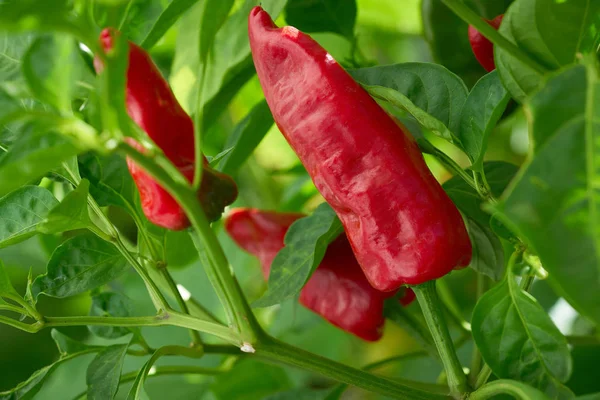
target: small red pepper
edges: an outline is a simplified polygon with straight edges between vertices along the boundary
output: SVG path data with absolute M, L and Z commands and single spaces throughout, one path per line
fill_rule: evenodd
M 472 50 L 476 58 L 485 70 L 489 72 L 493 71 L 496 68 L 494 60 L 493 44 L 485 37 L 473 26 L 469 24 L 468 31 L 468 35 Z M 497 30 L 502 22 L 503 15 L 499 15 L 491 20 L 484 20 L 490 25 Z
M 194 127 L 192 119 L 185 113 L 165 80 L 147 52 L 130 41 L 127 73 L 126 96 L 127 112 L 132 119 L 164 153 L 186 178 L 189 182 L 193 182 L 194 170 Z M 149 174 L 130 159 L 127 159 L 128 168 L 140 193 L 142 208 L 147 218 L 156 225 L 173 230 L 180 230 L 188 227 L 190 223 L 185 213 L 173 197 L 154 180 Z M 237 187 L 231 177 L 210 168 L 203 155 L 204 168 L 198 197 L 209 221 L 213 221 L 219 218 L 225 207 L 233 202 L 237 196 Z M 100 43 L 105 53 L 113 48 L 113 37 L 118 31 L 108 28 L 101 32 Z M 99 74 L 103 68 L 100 58 L 96 57 L 93 64 Z M 128 143 L 143 152 L 143 147 L 131 138 L 127 138 Z
M 385 299 L 393 296 L 394 292 L 379 292 L 370 285 L 358 264 L 346 237 L 342 235 L 330 244 L 322 261 L 300 293 L 300 303 L 321 316 L 334 325 L 367 341 L 376 341 L 381 337 L 384 322 L 383 309 Z M 268 279 L 272 262 L 276 255 L 284 246 L 285 234 L 292 223 L 305 215 L 296 213 L 282 213 L 253 209 L 242 208 L 233 210 L 225 219 L 225 229 L 239 246 L 259 259 L 264 277 Z M 400 301 L 403 305 L 407 305 L 414 300 L 414 293 L 408 288 Z
M 467 265 L 471 258 L 472 248 L 462 217 L 455 206 L 430 172 L 415 142 L 327 52 L 309 36 L 292 27 L 278 28 L 262 7 L 255 7 L 249 15 L 249 36 L 253 59 L 262 88 L 277 125 L 306 168 L 317 188 L 340 218 L 357 259 L 372 286 L 381 291 L 393 291 L 406 284 L 415 285 L 444 276 L 456 267 Z

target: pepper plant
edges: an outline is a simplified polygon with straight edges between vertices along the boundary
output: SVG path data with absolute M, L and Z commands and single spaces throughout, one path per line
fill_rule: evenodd
M 600 250 L 596 154 L 600 122 L 600 3 L 594 0 L 407 0 L 403 2 L 355 0 L 0 0 L 0 333 L 0 399 L 92 398 L 315 399 L 367 398 L 430 399 L 600 399 L 597 363 L 600 356 Z M 386 30 L 384 45 L 368 35 L 375 30 Z

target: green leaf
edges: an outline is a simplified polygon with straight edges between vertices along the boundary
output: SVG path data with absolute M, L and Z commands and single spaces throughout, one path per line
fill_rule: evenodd
M 19 105 L 18 99 L 15 98 L 3 88 L 0 88 L 0 122 L 5 118 L 21 108 L 20 103 Z
M 467 88 L 461 79 L 441 65 L 426 63 L 404 63 L 385 66 L 358 69 L 349 71 L 352 76 L 360 83 L 367 86 L 367 90 L 376 97 L 390 101 L 394 105 L 405 110 L 415 117 L 423 126 L 446 138 L 451 138 L 451 132 L 455 136 L 458 132 L 462 109 L 468 96 Z M 378 85 L 377 89 L 370 87 Z
M 224 147 L 233 147 L 233 150 L 224 156 L 218 168 L 225 173 L 230 174 L 234 174 L 253 152 L 274 123 L 274 121 L 270 110 L 265 100 L 254 106 L 247 116 L 235 127 L 231 135 L 229 135 L 227 143 Z
M 507 105 L 510 98 L 506 89 L 504 89 L 496 71 L 494 71 L 481 78 L 470 92 L 462 110 L 459 127 L 456 132 L 464 150 L 469 157 L 472 163 L 472 169 L 476 171 L 482 171 L 483 167 L 483 158 L 487 149 L 488 138 L 496 124 L 502 115 Z
M 89 181 L 83 178 L 77 188 L 68 194 L 61 203 L 54 207 L 49 213 L 44 223 L 39 225 L 38 230 L 43 233 L 57 233 L 71 230 L 88 228 L 93 225 L 89 215 L 87 200 L 89 192 Z
M 127 400 L 150 400 L 144 388 L 145 379 L 149 372 L 155 360 L 154 357 L 157 353 L 155 353 L 152 358 L 147 361 L 143 366 L 138 373 L 128 394 Z
M 23 73 L 32 92 L 39 100 L 50 105 L 60 112 L 71 113 L 71 99 L 74 80 L 72 76 L 77 65 L 77 60 L 74 46 L 75 44 L 72 38 L 64 35 L 45 35 L 36 39 L 27 52 L 23 60 Z
M 199 55 L 201 63 L 205 63 L 210 51 L 216 35 L 226 19 L 234 3 L 234 0 L 203 0 L 201 4 L 202 12 L 201 10 L 199 49 Z
M 280 392 L 269 395 L 263 398 L 263 400 L 328 400 L 329 390 L 317 390 L 311 389 L 302 388 L 298 389 L 294 389 Z
M 284 390 L 291 389 L 292 385 L 290 379 L 284 369 L 278 366 L 263 363 L 250 359 L 244 359 L 228 372 L 217 376 L 210 388 L 212 392 L 217 400 L 229 400 L 233 399 L 256 400 L 262 399 L 271 394 Z
M 490 227 L 481 225 L 473 219 L 467 218 L 466 224 L 471 241 L 473 250 L 472 260 L 469 266 L 476 271 L 485 275 L 498 282 L 504 275 L 504 250 L 501 242 L 497 235 L 492 231 Z
M 126 161 L 121 156 L 114 154 L 104 157 L 91 153 L 87 153 L 78 157 L 79 164 L 78 165 L 82 177 L 87 179 L 91 182 L 90 193 L 100 206 L 116 205 L 129 210 L 133 207 L 135 192 L 135 185 L 127 167 Z
M 172 0 L 160 15 L 142 42 L 140 46 L 147 50 L 151 49 L 165 34 L 175 23 L 179 18 L 182 15 L 195 4 L 199 1 L 197 0 Z
M 4 32 L 0 32 L 0 57 L 2 57 L 2 61 L 0 64 L 0 82 L 4 82 L 15 81 L 19 79 L 21 74 L 21 69 L 23 56 L 34 39 L 34 34 L 17 34 Z M 0 112 L 4 111 L 0 107 Z
M 38 186 L 24 186 L 8 194 L 0 199 L 0 248 L 6 247 L 23 241 L 36 234 L 38 228 L 44 221 L 52 209 L 59 204 L 55 197 L 46 189 Z
M 92 348 L 92 347 L 85 344 L 81 342 L 75 340 L 65 335 L 56 329 L 51 329 L 51 336 L 56 344 L 61 356 L 65 356 L 68 354 L 72 354 L 82 352 Z
M 569 302 L 577 311 L 600 324 L 600 257 L 600 238 L 597 227 L 600 226 L 597 216 L 598 202 L 598 190 L 595 186 L 599 174 L 598 147 L 595 135 L 600 129 L 600 88 L 595 68 L 590 66 L 587 75 L 585 66 L 576 66 L 565 70 L 548 81 L 542 90 L 533 97 L 527 107 L 534 147 L 533 154 L 525 165 L 517 180 L 496 207 L 497 217 L 531 247 L 539 256 L 544 267 L 549 273 L 549 281 L 555 290 Z
M 127 352 L 128 344 L 120 344 L 107 347 L 96 356 L 93 361 L 89 364 L 86 375 L 86 384 L 88 385 L 87 398 L 91 400 L 110 400 L 114 398 L 117 392 L 119 386 L 121 371 Z
M 3 263 L 0 259 L 0 296 L 8 294 L 9 295 L 13 295 L 20 296 L 13 287 L 10 280 Z M 2 301 L 0 297 L 0 302 Z
M 565 1 L 545 0 L 516 0 L 506 14 L 500 27 L 499 32 L 526 52 L 535 60 L 551 70 L 574 63 L 577 53 L 584 53 L 595 52 L 599 40 L 592 37 L 600 30 L 600 4 L 594 1 L 584 0 Z M 514 58 L 507 51 L 495 46 L 495 62 L 501 78 L 505 86 L 514 98 L 523 103 L 531 93 L 542 84 L 543 76 Z
M 421 11 L 424 35 L 435 61 L 443 65 L 459 76 L 471 87 L 485 72 L 474 56 L 469 42 L 467 33 L 468 25 L 453 12 L 440 0 L 422 0 L 422 7 Z M 484 18 L 491 19 L 504 12 L 512 0 L 465 0 L 466 4 Z
M 353 39 L 357 12 L 356 0 L 288 0 L 284 13 L 288 24 L 295 27 L 301 31 L 309 33 L 318 32 L 330 32 L 337 33 L 351 40 Z
M 471 321 L 473 337 L 485 361 L 499 378 L 513 379 L 526 382 L 544 391 L 553 399 L 567 399 L 575 396 L 568 396 L 569 391 L 559 382 L 566 382 L 571 373 L 572 363 L 566 340 L 543 309 L 532 296 L 520 289 L 510 271 L 507 278 L 501 283 L 484 294 L 475 307 Z
M 68 240 L 58 247 L 53 253 L 47 266 L 47 273 L 36 278 L 32 288 L 32 293 L 35 299 L 42 293 L 49 296 L 62 298 L 75 295 L 103 285 L 115 279 L 128 268 L 128 264 L 124 258 L 113 245 L 100 239 L 92 234 L 83 234 Z
M 298 294 L 312 273 L 321 262 L 330 243 L 343 232 L 343 226 L 335 213 L 327 203 L 323 203 L 309 216 L 295 221 L 290 227 L 284 239 L 285 246 L 277 255 L 273 261 L 271 267 L 267 292 L 259 299 L 253 303 L 253 307 L 265 307 L 277 304 Z
M 120 293 L 112 292 L 104 292 L 93 296 L 91 309 L 89 314 L 92 316 L 100 316 L 104 317 L 108 316 L 115 317 L 126 317 L 130 316 L 130 300 Z M 88 328 L 94 335 L 108 339 L 115 339 L 131 333 L 130 329 L 116 326 L 88 326 Z
M 31 122 L 24 125 L 19 137 L 6 154 L 0 155 L 0 197 L 30 181 L 38 178 L 50 170 L 59 166 L 63 162 L 83 150 L 70 139 L 61 134 L 51 131 L 51 127 L 43 126 L 41 122 Z

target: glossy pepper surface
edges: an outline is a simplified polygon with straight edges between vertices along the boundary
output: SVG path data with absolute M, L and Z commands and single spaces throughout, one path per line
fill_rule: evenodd
M 164 153 L 167 158 L 176 166 L 189 182 L 193 182 L 194 170 L 194 128 L 192 119 L 185 113 L 165 80 L 147 52 L 133 43 L 129 43 L 129 48 L 126 89 L 126 105 L 128 114 L 133 120 Z M 130 172 L 140 193 L 142 208 L 147 218 L 153 223 L 168 229 L 179 230 L 188 227 L 190 223 L 184 212 L 171 195 L 164 189 L 144 170 L 128 158 L 127 163 Z M 222 213 L 225 206 L 231 204 L 237 196 L 237 188 L 233 180 L 228 176 L 210 168 L 205 157 L 203 157 L 204 167 L 201 185 L 198 196 L 207 217 L 211 221 L 218 219 Z M 100 43 L 105 53 L 113 48 L 113 37 L 119 32 L 107 28 L 100 34 Z M 101 72 L 103 68 L 100 58 L 96 58 L 94 63 L 97 71 Z M 128 137 L 128 142 L 139 150 L 143 150 L 142 146 Z
M 404 284 L 418 284 L 443 276 L 456 267 L 467 265 L 471 258 L 471 244 L 461 215 L 428 169 L 415 142 L 323 48 L 307 35 L 292 27 L 278 28 L 263 9 L 256 6 L 249 15 L 249 35 L 252 54 L 262 88 L 277 125 L 306 168 L 317 188 L 340 218 L 357 259 L 372 286 L 381 291 L 394 291 Z
M 496 68 L 494 60 L 493 44 L 471 25 L 468 26 L 468 37 L 474 54 L 476 58 L 485 70 L 489 72 L 493 71 Z M 503 15 L 499 15 L 491 20 L 485 20 L 486 22 L 497 30 L 502 22 Z
M 309 309 L 320 315 L 334 325 L 367 341 L 375 341 L 381 337 L 384 322 L 383 307 L 385 299 L 391 297 L 395 293 L 377 291 L 370 285 L 358 264 L 346 237 L 342 235 L 330 244 L 322 261 L 300 293 L 300 303 Z M 272 262 L 276 255 L 284 246 L 285 234 L 292 223 L 304 215 L 296 213 L 282 213 L 245 208 L 235 209 L 225 218 L 225 227 L 228 233 L 239 246 L 259 259 L 264 277 L 268 279 Z M 414 293 L 408 289 L 400 301 L 404 305 L 408 305 L 414 298 Z

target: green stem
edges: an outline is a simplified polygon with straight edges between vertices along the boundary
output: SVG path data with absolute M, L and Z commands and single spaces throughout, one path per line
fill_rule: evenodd
M 24 308 L 27 312 L 27 314 L 34 318 L 34 319 L 38 321 L 44 318 L 43 317 L 32 305 L 31 305 L 24 299 L 18 295 L 14 295 L 9 293 L 2 294 L 3 298 L 4 297 L 15 302 Z
M 197 300 L 192 297 L 190 297 L 186 302 L 191 313 L 191 314 L 196 316 L 216 323 L 223 324 L 223 322 L 201 304 Z
M 490 202 L 493 204 L 497 204 L 497 200 L 494 197 L 484 172 L 482 171 L 473 171 L 473 175 L 476 186 L 476 189 L 481 198 Z
M 483 361 L 482 356 L 477 346 L 474 346 L 472 355 L 471 366 L 469 373 L 469 383 L 472 387 L 476 387 L 476 380 L 479 373 L 481 369 Z M 477 277 L 477 298 L 479 299 L 485 293 L 486 289 L 486 280 L 484 275 L 478 272 Z
M 547 398 L 544 393 L 532 387 L 518 381 L 506 380 L 497 380 L 482 387 L 470 395 L 469 400 L 483 400 L 491 398 L 496 398 L 497 395 L 508 394 L 517 399 L 525 400 L 529 400 L 534 398 L 539 399 L 543 399 Z
M 170 289 L 178 304 L 181 309 L 182 313 L 186 314 L 190 314 L 189 310 L 186 303 L 183 299 L 172 276 L 169 272 L 166 267 L 160 267 L 159 270 L 161 274 L 168 284 Z M 198 331 L 194 330 L 190 330 L 190 335 L 192 340 L 192 344 L 194 347 L 202 345 L 202 341 Z
M 434 280 L 415 286 L 411 286 L 422 309 L 424 316 L 434 340 L 448 378 L 448 385 L 453 396 L 459 399 L 468 389 L 467 380 L 457 355 L 443 315 L 436 289 L 436 281 Z
M 433 156 L 441 163 L 444 168 L 455 175 L 459 176 L 470 186 L 477 191 L 477 186 L 472 176 L 468 173 L 458 164 L 450 157 L 445 153 L 437 148 L 426 139 L 418 140 L 419 149 L 424 153 L 429 154 Z
M 28 315 L 28 312 L 23 308 L 22 308 L 8 304 L 2 305 L 4 304 L 0 304 L 0 311 L 10 311 L 14 312 L 18 314 L 24 315 Z
M 449 8 L 459 17 L 468 24 L 474 26 L 480 33 L 494 44 L 506 51 L 518 60 L 540 74 L 544 74 L 548 72 L 547 68 L 541 65 L 530 57 L 527 53 L 522 50 L 502 35 L 475 12 L 468 7 L 462 0 L 441 0 Z
M 477 389 L 485 385 L 490 376 L 491 376 L 492 372 L 491 368 L 486 364 L 484 364 L 475 381 L 474 388 Z
M 270 360 L 284 363 L 288 365 L 298 367 L 330 378 L 337 381 L 362 388 L 366 390 L 399 399 L 414 400 L 439 399 L 448 399 L 447 394 L 437 392 L 442 389 L 437 385 L 421 384 L 396 379 L 391 380 L 356 369 L 299 349 L 270 337 L 265 337 L 257 344 L 256 355 Z

